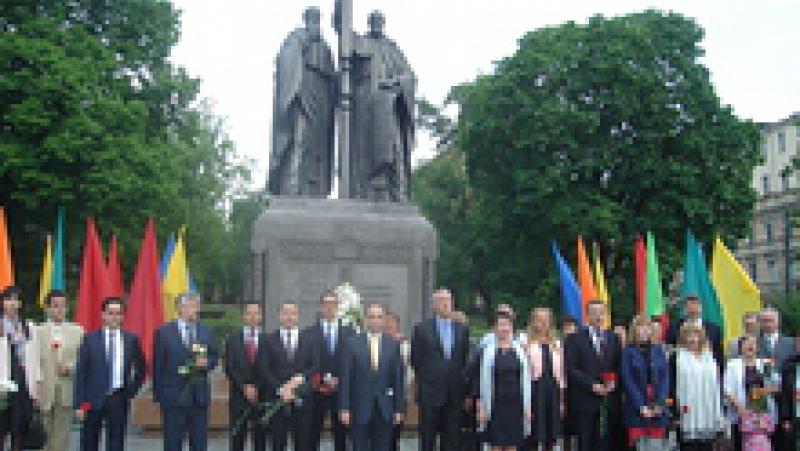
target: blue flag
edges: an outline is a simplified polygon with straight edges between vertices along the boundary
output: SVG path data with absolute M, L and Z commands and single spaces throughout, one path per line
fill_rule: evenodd
M 174 252 L 175 246 L 175 239 L 174 234 L 170 233 L 162 256 L 159 268 L 159 276 L 162 281 L 166 273 L 167 268 Z
M 562 303 L 562 312 L 575 317 L 578 325 L 583 324 L 582 318 L 581 301 L 581 291 L 573 273 L 559 251 L 555 239 L 552 242 L 552 250 L 559 275 L 560 280 Z

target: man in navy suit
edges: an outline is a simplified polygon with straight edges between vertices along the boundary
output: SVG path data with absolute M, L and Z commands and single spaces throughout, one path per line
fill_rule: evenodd
M 574 418 L 574 426 L 578 441 L 578 451 L 603 450 L 611 451 L 623 448 L 618 445 L 620 438 L 615 436 L 615 431 L 607 426 L 615 424 L 616 408 L 619 404 L 617 397 L 619 393 L 616 380 L 603 380 L 603 373 L 619 374 L 621 347 L 617 335 L 605 328 L 606 306 L 603 301 L 593 300 L 587 303 L 586 312 L 588 325 L 578 332 L 571 334 L 564 343 L 565 364 L 567 375 L 567 398 L 570 403 L 568 407 L 569 415 Z M 608 419 L 605 431 L 599 431 L 598 423 L 604 398 L 608 398 Z
M 191 451 L 205 451 L 207 447 L 207 433 L 208 407 L 210 403 L 210 392 L 207 374 L 216 367 L 218 355 L 211 329 L 206 325 L 197 321 L 200 299 L 196 293 L 184 293 L 177 297 L 176 304 L 179 314 L 179 319 L 162 325 L 156 332 L 154 346 L 153 383 L 154 400 L 160 404 L 163 424 L 165 451 L 174 451 L 183 449 L 184 435 L 189 434 L 189 443 Z M 194 366 L 196 371 L 186 375 L 188 366 Z
M 669 344 L 676 346 L 681 326 L 687 323 L 693 324 L 703 329 L 710 344 L 711 348 L 712 354 L 717 364 L 719 373 L 722 374 L 725 363 L 722 342 L 722 333 L 720 327 L 716 324 L 706 320 L 702 319 L 702 304 L 700 298 L 694 294 L 687 294 L 685 298 L 685 317 L 680 319 L 676 327 L 671 329 L 669 333 Z
M 467 369 L 467 359 L 469 352 L 469 339 L 467 327 L 452 320 L 453 301 L 451 292 L 446 289 L 439 289 L 433 295 L 434 318 L 424 320 L 415 326 L 411 342 L 411 362 L 417 382 L 417 400 L 419 407 L 420 451 L 433 451 L 437 435 L 440 437 L 440 450 L 445 451 L 460 449 L 460 440 L 462 411 L 469 409 L 473 406 L 466 398 L 466 382 L 464 376 Z
M 354 451 L 389 451 L 392 439 L 393 426 L 403 421 L 406 408 L 404 388 L 404 370 L 399 343 L 382 333 L 385 311 L 381 304 L 371 304 L 367 307 L 365 320 L 367 332 L 349 339 L 345 348 L 341 366 L 339 403 L 340 417 L 343 424 L 351 427 Z
M 322 388 L 314 393 L 311 427 L 311 448 L 315 451 L 319 448 L 324 422 L 324 418 L 330 411 L 331 425 L 333 431 L 335 451 L 346 451 L 346 430 L 339 420 L 338 411 L 338 395 L 339 369 L 344 346 L 348 339 L 355 334 L 353 330 L 349 325 L 340 324 L 337 317 L 339 302 L 335 293 L 331 291 L 325 291 L 320 297 L 320 320 L 306 329 L 304 333 L 319 351 L 320 366 L 318 371 L 322 374 L 323 384 Z
M 73 404 L 77 418 L 83 422 L 80 439 L 82 451 L 98 451 L 100 431 L 105 421 L 106 433 L 106 450 L 111 451 L 120 451 L 124 449 L 124 441 L 130 401 L 138 392 L 141 387 L 145 372 L 144 359 L 138 336 L 120 329 L 124 309 L 122 299 L 115 297 L 109 297 L 102 302 L 102 315 L 103 327 L 85 335 L 79 349 L 75 375 Z

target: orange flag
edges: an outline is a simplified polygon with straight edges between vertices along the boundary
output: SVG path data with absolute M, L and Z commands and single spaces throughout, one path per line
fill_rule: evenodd
M 0 206 L 0 291 L 4 290 L 6 287 L 14 285 L 14 279 L 13 268 L 10 245 L 8 238 L 8 234 L 4 207 Z
M 579 234 L 577 242 L 577 266 L 578 280 L 581 290 L 581 301 L 583 310 L 585 313 L 587 303 L 592 300 L 597 300 L 598 296 L 594 282 L 594 278 L 592 274 L 588 256 L 581 236 Z

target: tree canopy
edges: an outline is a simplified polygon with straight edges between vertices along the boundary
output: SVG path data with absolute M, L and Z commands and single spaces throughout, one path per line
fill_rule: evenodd
M 466 181 L 454 180 L 454 187 L 466 183 L 471 194 L 469 221 L 454 227 L 472 238 L 467 249 L 480 266 L 470 279 L 476 281 L 471 289 L 482 292 L 490 303 L 511 302 L 525 311 L 534 303 L 559 306 L 557 278 L 550 250 L 551 240 L 556 239 L 566 256 L 574 264 L 576 235 L 598 242 L 605 258 L 615 312 L 629 313 L 633 302 L 632 242 L 637 234 L 652 231 L 656 236 L 663 277 L 680 267 L 685 230 L 690 227 L 698 238 L 707 242 L 717 233 L 728 239 L 746 235 L 756 195 L 751 187 L 752 170 L 759 161 L 760 132 L 755 124 L 739 119 L 728 106 L 722 105 L 711 82 L 708 69 L 701 64 L 703 29 L 694 21 L 679 14 L 651 11 L 610 18 L 595 15 L 585 24 L 567 23 L 530 32 L 521 38 L 516 53 L 497 62 L 494 71 L 458 88 L 460 108 L 455 145 L 465 156 Z M 455 232 L 447 221 L 433 218 L 443 237 Z M 435 197 L 448 195 L 444 189 L 438 193 L 421 196 L 437 204 L 447 203 Z M 444 248 L 440 265 L 445 269 L 464 259 L 449 262 Z M 438 169 L 422 168 L 418 175 Z
M 67 207 L 68 287 L 74 292 L 86 217 L 95 216 L 105 239 L 113 232 L 118 235 L 126 269 L 132 271 L 147 216 L 157 218 L 161 242 L 182 224 L 188 224 L 189 259 L 193 275 L 205 293 L 221 297 L 237 295 L 240 289 L 226 281 L 232 256 L 226 213 L 231 198 L 249 177 L 248 167 L 238 157 L 220 122 L 198 98 L 199 82 L 167 59 L 180 34 L 179 13 L 168 0 L 123 0 L 112 2 L 49 0 L 0 3 L 0 203 L 6 206 L 19 281 L 30 295 L 37 285 L 45 232 L 53 230 L 57 206 Z

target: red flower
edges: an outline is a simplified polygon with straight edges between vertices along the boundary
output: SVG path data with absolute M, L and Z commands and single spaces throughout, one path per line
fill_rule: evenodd
M 690 409 L 691 408 L 687 405 L 683 405 L 681 409 L 682 413 L 687 414 L 689 413 Z
M 83 412 L 87 412 L 91 410 L 92 408 L 92 404 L 89 402 L 85 402 L 81 403 L 78 410 L 82 411 Z
M 601 376 L 604 383 L 607 383 L 616 382 L 617 378 L 617 377 L 616 373 L 612 372 L 603 372 Z
M 322 381 L 322 376 L 320 373 L 316 373 L 312 375 L 312 384 L 314 384 L 316 386 L 320 385 Z
M 61 346 L 61 343 L 57 341 L 54 341 L 52 344 L 52 349 L 58 350 Z

